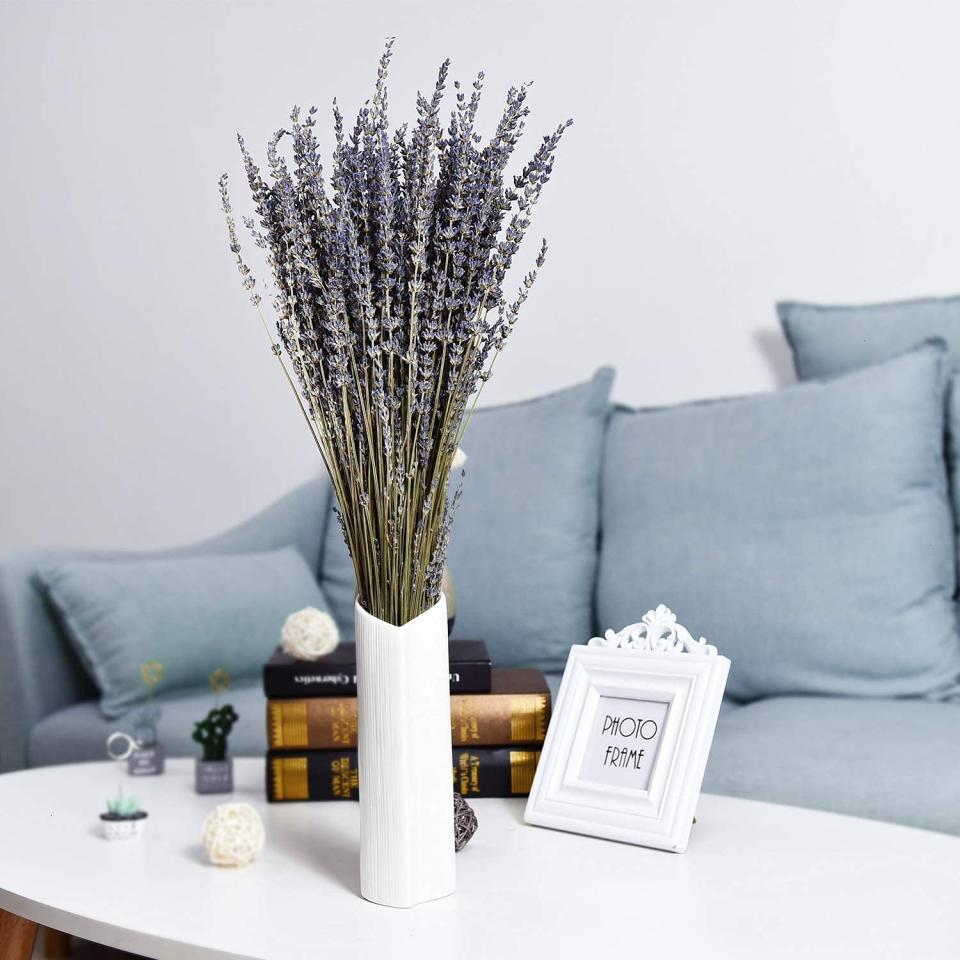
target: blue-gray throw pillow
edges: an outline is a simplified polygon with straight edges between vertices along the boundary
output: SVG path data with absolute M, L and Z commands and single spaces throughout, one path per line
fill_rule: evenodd
M 777 313 L 793 353 L 798 378 L 804 380 L 840 374 L 898 356 L 932 338 L 944 339 L 954 365 L 960 360 L 960 296 L 940 298 L 926 298 L 876 304 L 849 306 L 830 306 L 788 301 L 777 303 Z
M 607 432 L 602 479 L 602 541 L 598 593 L 599 626 L 620 628 L 660 602 L 668 605 L 691 631 L 705 636 L 733 660 L 727 691 L 740 701 L 785 694 L 910 696 L 946 694 L 960 676 L 960 644 L 953 605 L 954 555 L 942 447 L 945 360 L 943 344 L 925 346 L 902 357 L 831 380 L 799 384 L 775 393 L 654 410 L 614 412 Z
M 448 560 L 458 599 L 453 637 L 484 639 L 496 665 L 534 665 L 548 671 L 562 670 L 570 645 L 588 640 L 593 630 L 593 596 L 597 559 L 599 479 L 602 445 L 613 375 L 612 369 L 603 368 L 588 382 L 533 400 L 475 410 L 461 444 L 467 455 L 462 497 L 453 524 Z M 321 576 L 322 587 L 342 631 L 352 631 L 355 584 L 351 563 L 335 518 L 328 526 Z
M 956 371 L 960 366 L 960 296 L 926 298 L 853 306 L 819 305 L 797 302 L 782 302 L 777 304 L 778 315 L 793 354 L 798 377 L 803 380 L 843 373 L 896 356 L 932 337 L 945 340 L 954 373 L 947 388 L 946 447 L 954 520 L 960 522 L 960 382 Z M 956 542 L 960 550 L 960 535 Z
M 212 671 L 221 666 L 234 677 L 255 677 L 278 642 L 285 616 L 310 605 L 325 609 L 326 603 L 314 576 L 300 552 L 293 546 L 266 552 L 169 558 L 138 558 L 103 560 L 71 560 L 48 564 L 38 572 L 78 654 L 101 693 L 100 709 L 107 718 L 117 718 L 146 696 L 139 669 L 146 661 L 159 660 L 166 670 L 161 691 L 204 684 Z

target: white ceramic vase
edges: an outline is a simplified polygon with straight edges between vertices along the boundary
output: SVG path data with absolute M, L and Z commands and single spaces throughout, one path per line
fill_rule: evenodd
M 388 624 L 355 605 L 358 694 L 358 729 L 361 836 L 361 895 L 372 902 L 395 907 L 409 907 L 453 894 L 455 887 L 455 862 L 447 614 L 443 597 L 435 606 L 401 627 Z

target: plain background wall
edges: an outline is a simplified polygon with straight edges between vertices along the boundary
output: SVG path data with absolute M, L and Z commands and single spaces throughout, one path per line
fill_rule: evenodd
M 575 117 L 533 228 L 551 239 L 551 257 L 485 394 L 487 403 L 524 397 L 583 378 L 602 362 L 618 366 L 617 399 L 645 405 L 768 389 L 790 378 L 790 364 L 772 312 L 777 297 L 849 302 L 960 290 L 958 228 L 960 156 L 960 4 L 922 0 L 663 0 L 530 3 L 478 0 L 283 3 L 0 2 L 0 174 L 4 186 L 0 224 L 0 391 L 0 547 L 28 544 L 146 547 L 193 539 L 237 521 L 318 470 L 317 456 L 241 289 L 226 243 L 215 183 L 222 169 L 234 176 L 236 201 L 243 201 L 234 133 L 242 129 L 257 150 L 295 104 L 320 104 L 329 141 L 326 107 L 335 94 L 350 112 L 369 94 L 383 37 L 398 37 L 390 93 L 394 121 L 412 119 L 415 90 L 430 87 L 441 58 L 453 57 L 453 75 L 466 80 L 486 69 L 485 129 L 492 127 L 508 84 L 535 79 L 527 153 L 553 123 Z M 532 236 L 521 267 L 536 253 Z

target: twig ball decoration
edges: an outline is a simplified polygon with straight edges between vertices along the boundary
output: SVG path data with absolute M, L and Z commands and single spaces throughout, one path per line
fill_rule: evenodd
M 247 866 L 264 847 L 265 833 L 262 821 L 254 807 L 245 803 L 225 803 L 218 806 L 208 814 L 204 821 L 202 833 L 202 840 L 212 862 L 219 866 Z
M 281 634 L 282 650 L 298 660 L 315 660 L 332 652 L 339 644 L 339 633 L 336 623 L 329 613 L 310 606 L 288 616 L 284 623 Z
M 473 836 L 478 828 L 478 821 L 474 811 L 463 797 L 458 793 L 454 791 L 454 835 L 455 851 L 460 852 Z

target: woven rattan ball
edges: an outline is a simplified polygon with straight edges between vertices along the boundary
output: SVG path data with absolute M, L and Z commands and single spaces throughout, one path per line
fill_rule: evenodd
M 248 803 L 225 803 L 218 806 L 208 814 L 204 821 L 202 833 L 203 843 L 213 863 L 219 866 L 244 866 L 249 864 L 264 847 L 265 832 L 259 813 Z
M 337 647 L 339 640 L 339 632 L 336 624 L 330 614 L 312 607 L 308 607 L 288 616 L 283 625 L 281 634 L 282 648 L 286 653 L 299 660 L 315 660 L 330 653 Z
M 455 851 L 459 852 L 466 845 L 476 832 L 478 825 L 476 814 L 464 798 L 458 793 L 454 791 L 454 839 Z

